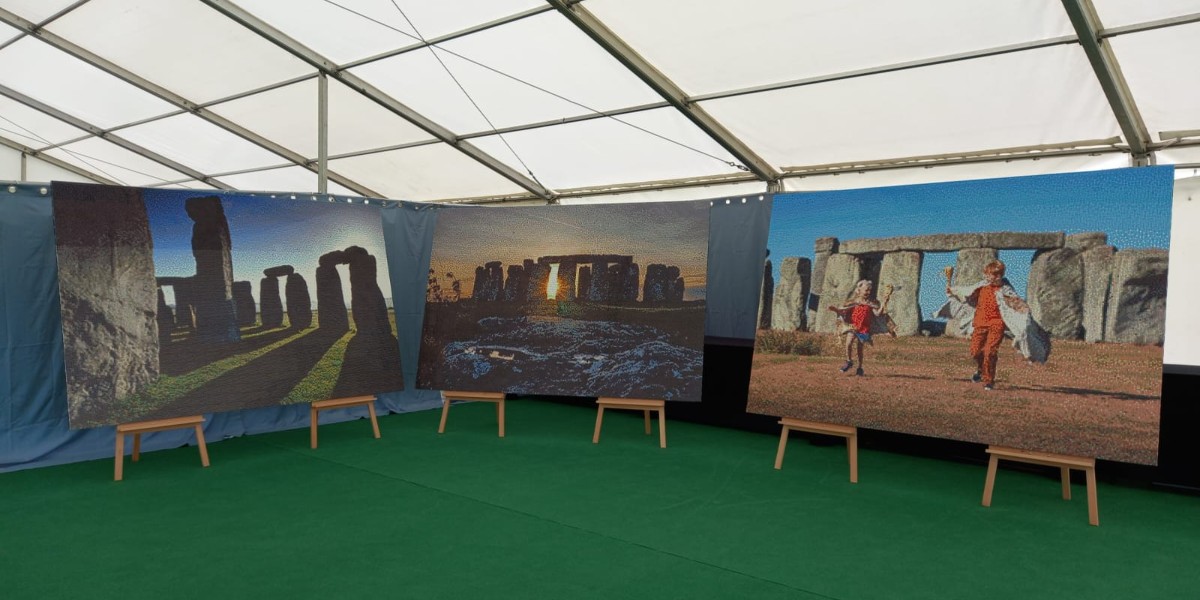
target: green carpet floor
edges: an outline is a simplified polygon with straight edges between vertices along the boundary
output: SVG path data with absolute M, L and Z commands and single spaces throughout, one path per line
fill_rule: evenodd
M 372 439 L 367 421 L 322 426 L 320 450 L 309 450 L 307 429 L 246 437 L 209 444 L 212 466 L 202 470 L 194 447 L 145 454 L 139 464 L 126 463 L 125 482 L 112 482 L 112 459 L 0 474 L 0 599 L 35 598 L 763 598 L 901 599 L 906 598 L 1200 598 L 1200 499 L 1106 484 L 1099 485 L 1100 527 L 1088 526 L 1083 486 L 1074 486 L 1074 501 L 1063 501 L 1053 477 L 1001 469 L 992 508 L 979 506 L 985 468 L 867 450 L 860 454 L 860 484 L 849 484 L 844 446 L 813 446 L 800 438 L 792 439 L 783 471 L 772 469 L 777 437 L 668 421 L 669 449 L 658 449 L 656 436 L 644 436 L 640 413 L 609 412 L 601 444 L 590 444 L 595 412 L 586 408 L 526 400 L 509 402 L 506 439 L 497 439 L 493 404 L 464 404 L 452 408 L 446 434 L 436 434 L 438 411 L 383 417 L 381 440 Z

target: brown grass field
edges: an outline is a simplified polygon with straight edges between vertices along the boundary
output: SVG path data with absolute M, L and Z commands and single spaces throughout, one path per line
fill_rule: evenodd
M 845 359 L 839 340 L 830 334 L 793 333 L 815 356 L 768 353 L 755 348 L 748 405 L 749 412 L 1020 448 L 1146 464 L 1157 464 L 1161 391 L 1162 347 L 1056 341 L 1049 361 L 1043 365 L 1027 363 L 1007 340 L 1001 347 L 995 390 L 987 391 L 969 380 L 976 367 L 967 354 L 969 340 L 941 337 L 879 337 L 865 350 L 865 376 L 838 372 Z

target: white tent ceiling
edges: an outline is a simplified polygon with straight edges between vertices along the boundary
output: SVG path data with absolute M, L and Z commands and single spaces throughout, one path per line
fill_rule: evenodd
M 573 203 L 619 193 L 625 199 L 698 197 L 1081 170 L 1152 163 L 1200 167 L 1200 83 L 1188 60 L 1200 52 L 1200 0 L 959 0 L 806 2 L 793 0 L 174 0 L 0 0 L 0 179 L 75 178 L 142 186 L 312 190 L 415 200 L 553 200 Z

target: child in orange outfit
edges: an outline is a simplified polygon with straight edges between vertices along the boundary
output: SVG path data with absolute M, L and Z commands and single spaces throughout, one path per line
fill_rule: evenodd
M 993 390 L 999 350 L 1006 328 L 997 299 L 997 293 L 1001 288 L 1006 268 L 1003 262 L 995 260 L 984 266 L 985 285 L 979 287 L 967 298 L 967 302 L 975 304 L 976 310 L 972 324 L 973 330 L 970 342 L 969 354 L 976 361 L 977 371 L 972 377 L 972 381 L 978 382 L 982 381 L 985 390 Z
M 951 288 L 949 282 L 953 269 L 947 268 L 947 302 L 932 316 L 950 320 L 947 326 L 954 325 L 956 335 L 971 337 L 970 354 L 978 369 L 970 380 L 983 383 L 986 391 L 994 388 L 999 345 L 1007 333 L 1012 335 L 1014 348 L 1030 363 L 1041 364 L 1048 360 L 1051 350 L 1051 337 L 1035 320 L 1028 305 L 1005 278 L 1005 264 L 998 260 L 994 260 L 984 266 L 985 279 L 973 285 Z

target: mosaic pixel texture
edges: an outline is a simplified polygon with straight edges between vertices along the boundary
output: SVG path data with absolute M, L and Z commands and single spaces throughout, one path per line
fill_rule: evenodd
M 1146 168 L 779 196 L 773 206 L 763 298 L 749 393 L 749 412 L 1143 464 L 1157 463 L 1172 181 L 1171 169 Z
M 502 392 L 587 397 L 598 396 L 693 401 L 700 400 L 706 289 L 709 202 L 625 204 L 621 205 L 454 209 L 440 212 L 434 237 L 417 386 L 426 389 Z
M 54 207 L 70 425 L 79 428 L 370 394 L 403 389 L 379 207 L 182 190 L 158 190 L 75 184 L 54 184 Z

